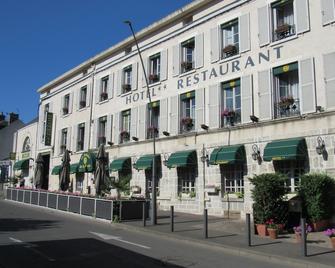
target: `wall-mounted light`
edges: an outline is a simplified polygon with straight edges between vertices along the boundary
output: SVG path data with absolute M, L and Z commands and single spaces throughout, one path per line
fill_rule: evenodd
M 210 127 L 204 124 L 201 124 L 201 128 L 206 131 L 208 131 L 209 128 Z
M 250 115 L 250 119 L 253 123 L 257 123 L 259 120 L 259 118 L 254 115 Z
M 166 166 L 167 166 L 167 164 L 169 156 L 167 153 L 164 153 L 163 156 L 164 160 L 163 161 L 163 165 Z
M 170 136 L 170 133 L 166 131 L 164 131 L 162 132 L 164 136 Z
M 252 158 L 254 161 L 259 160 L 260 160 L 261 156 L 260 157 L 260 152 L 259 148 L 257 144 L 253 144 L 252 147 L 252 152 L 253 150 L 252 154 Z
M 325 153 L 326 149 L 325 148 L 325 143 L 323 139 L 319 136 L 317 138 L 317 143 L 316 150 L 317 154 L 321 155 Z
M 133 136 L 132 139 L 134 141 L 138 141 L 140 139 L 137 137 Z
M 200 158 L 201 162 L 204 163 L 206 162 L 208 165 L 209 159 L 208 152 L 204 147 L 202 150 L 202 154 Z

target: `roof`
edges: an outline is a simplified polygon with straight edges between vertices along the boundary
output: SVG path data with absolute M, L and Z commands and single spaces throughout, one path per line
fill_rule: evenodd
M 42 93 L 50 89 L 60 83 L 70 78 L 74 75 L 90 67 L 97 62 L 102 60 L 106 58 L 116 52 L 128 46 L 133 43 L 133 37 L 129 35 L 129 37 L 104 51 L 91 58 L 60 76 L 39 88 L 37 91 L 38 93 Z M 150 34 L 167 25 L 187 15 L 193 11 L 209 3 L 216 0 L 194 0 L 189 4 L 176 11 L 136 33 L 136 38 L 140 39 L 150 35 Z

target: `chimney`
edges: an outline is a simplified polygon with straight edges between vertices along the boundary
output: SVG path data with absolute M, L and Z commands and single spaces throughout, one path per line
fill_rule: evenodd
M 8 123 L 5 119 L 7 118 L 5 116 L 2 112 L 0 115 L 0 129 L 1 129 L 7 126 L 8 124 Z
M 13 113 L 13 112 L 9 114 L 9 124 L 13 123 L 14 122 L 19 119 L 19 114 Z

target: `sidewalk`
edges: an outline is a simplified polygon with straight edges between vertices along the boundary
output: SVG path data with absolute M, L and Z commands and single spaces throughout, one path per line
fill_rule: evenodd
M 174 232 L 170 232 L 170 222 L 169 211 L 159 211 L 158 216 L 158 224 L 152 227 L 148 221 L 147 226 L 143 227 L 142 221 L 131 221 L 118 224 L 121 227 L 137 231 L 153 233 L 180 240 L 198 243 L 201 245 L 218 247 L 234 254 L 266 259 L 279 263 L 288 263 L 300 267 L 335 267 L 335 251 L 333 251 L 327 238 L 321 233 L 317 233 L 309 234 L 307 247 L 308 257 L 302 257 L 301 245 L 295 242 L 292 235 L 288 234 L 282 235 L 276 241 L 269 238 L 262 238 L 256 235 L 252 235 L 252 246 L 248 248 L 246 236 L 246 226 L 244 222 L 237 220 L 232 220 L 208 216 L 208 239 L 204 239 L 203 228 L 203 216 L 183 213 L 175 213 L 175 219 Z

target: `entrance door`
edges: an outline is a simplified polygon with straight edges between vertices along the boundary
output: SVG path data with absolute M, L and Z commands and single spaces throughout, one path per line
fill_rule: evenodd
M 41 156 L 43 157 L 44 165 L 44 172 L 43 176 L 44 176 L 43 180 L 42 189 L 48 190 L 49 180 L 49 175 L 50 159 L 50 154 L 45 155 Z

